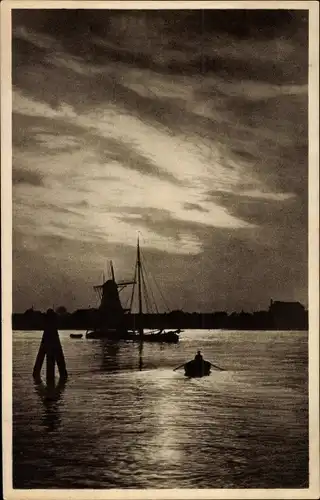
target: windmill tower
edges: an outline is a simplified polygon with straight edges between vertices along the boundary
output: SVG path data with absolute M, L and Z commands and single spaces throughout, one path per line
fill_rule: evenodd
M 105 281 L 100 285 L 94 286 L 95 291 L 98 293 L 100 299 L 99 314 L 99 319 L 101 326 L 113 328 L 123 327 L 124 322 L 124 315 L 128 311 L 121 306 L 120 293 L 126 286 L 136 283 L 133 281 L 126 281 L 116 282 L 112 260 L 110 263 L 110 271 L 111 277 Z

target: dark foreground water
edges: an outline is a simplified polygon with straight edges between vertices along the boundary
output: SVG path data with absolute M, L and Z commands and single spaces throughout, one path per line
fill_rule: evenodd
M 307 332 L 258 332 L 184 331 L 179 345 L 165 346 L 145 344 L 140 358 L 138 345 L 129 343 L 114 345 L 101 341 L 69 339 L 70 332 L 60 332 L 70 377 L 66 385 L 57 390 L 51 401 L 44 387 L 34 385 L 31 374 L 41 336 L 41 332 L 13 332 L 13 472 L 14 488 L 264 488 L 299 488 L 308 486 L 308 405 Z M 181 372 L 172 369 L 194 356 L 199 347 L 205 358 L 226 369 L 222 372 L 214 371 L 208 378 L 187 380 Z

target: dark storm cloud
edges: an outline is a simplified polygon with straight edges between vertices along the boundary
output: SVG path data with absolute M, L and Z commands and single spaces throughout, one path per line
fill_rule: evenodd
M 175 98 L 163 98 L 153 95 L 140 95 L 121 83 L 121 76 L 113 73 L 93 75 L 75 75 L 71 67 L 59 68 L 53 66 L 37 73 L 38 91 L 37 97 L 53 105 L 57 105 L 59 101 L 55 94 L 64 95 L 64 100 L 80 111 L 84 111 L 96 103 L 111 102 L 125 107 L 127 112 L 157 125 L 181 134 L 196 134 L 200 140 L 206 138 L 229 144 L 231 136 L 233 144 L 252 141 L 252 134 L 256 135 L 257 130 L 261 131 L 257 148 L 264 157 L 272 156 L 278 137 L 264 137 L 263 129 L 277 130 L 288 135 L 294 133 L 293 140 L 307 142 L 307 131 L 306 96 L 286 95 L 252 101 L 246 98 L 226 96 L 220 88 L 219 92 L 222 98 L 217 100 L 217 89 L 206 85 L 205 75 L 210 73 L 210 68 L 205 65 L 202 70 L 203 77 L 200 89 L 195 92 L 195 97 L 206 98 L 208 110 L 212 106 L 223 115 L 218 121 L 213 117 L 201 116 L 187 110 L 184 103 Z M 259 35 L 260 39 L 272 33 L 282 37 L 291 36 L 293 32 L 304 33 L 305 13 L 280 12 L 279 17 L 273 12 L 268 12 L 264 18 L 258 11 L 231 14 L 230 31 L 235 34 L 239 29 L 240 43 L 244 33 Z M 107 15 L 105 20 L 99 19 L 95 11 L 88 11 L 88 19 L 84 20 L 78 11 L 74 13 L 68 13 L 63 25 L 59 27 L 64 39 L 71 42 L 75 36 L 85 34 L 92 14 L 92 23 L 91 32 L 105 35 L 107 41 L 109 32 L 108 27 L 114 18 L 124 18 L 125 14 L 117 13 Z M 272 81 L 277 81 L 274 71 L 268 67 L 268 63 L 283 68 L 283 61 L 269 60 L 249 60 L 244 53 L 245 76 L 259 81 L 259 73 L 254 66 L 255 62 L 262 64 Z M 180 15 L 164 12 L 142 14 L 164 26 L 165 33 L 178 33 L 183 24 L 177 21 Z M 215 12 L 205 15 L 204 29 L 201 33 L 229 31 L 225 13 Z M 33 71 L 14 72 L 14 83 L 33 95 L 35 75 Z M 201 13 L 188 12 L 183 17 L 187 23 L 185 29 L 190 25 L 190 29 L 196 32 L 203 21 Z M 50 22 L 46 23 L 40 13 L 41 24 L 39 30 L 53 34 L 54 20 L 61 19 L 58 12 L 46 13 Z M 295 53 L 296 64 L 306 80 L 307 71 L 301 67 L 300 60 L 306 63 L 307 57 L 303 47 Z M 281 172 L 286 179 L 286 166 L 271 158 L 270 165 L 271 171 Z M 225 60 L 224 64 L 232 73 L 232 81 L 237 82 L 240 76 L 235 73 L 232 61 Z M 113 48 L 117 62 L 122 47 L 121 43 Z M 277 173 L 267 175 L 273 185 L 277 185 Z M 100 54 L 105 65 L 110 58 L 107 51 Z M 92 59 L 96 64 L 100 57 L 96 46 Z M 295 66 L 291 59 L 285 62 L 287 71 Z M 145 55 L 148 62 L 152 56 L 150 49 Z M 79 47 L 71 45 L 75 53 L 80 54 Z M 299 162 L 299 168 L 306 168 L 307 162 Z M 73 19 L 72 29 L 68 30 L 68 21 Z M 133 28 L 129 32 L 133 37 L 138 29 Z M 248 155 L 253 155 L 251 151 L 246 151 L 239 156 Z M 131 55 L 133 66 L 140 66 Z M 289 155 L 279 141 L 284 154 Z M 111 30 L 111 38 L 117 35 Z M 280 175 L 280 187 L 284 184 Z M 61 72 L 57 87 L 57 76 Z M 182 30 L 182 40 L 186 35 Z M 127 48 L 134 47 L 132 42 Z M 240 44 L 239 55 L 243 47 Z M 294 179 L 300 179 L 299 173 Z M 279 156 L 277 149 L 274 156 Z M 169 20 L 169 25 L 163 20 Z M 147 88 L 148 84 L 147 78 L 145 82 Z M 223 28 L 219 27 L 220 20 Z M 258 24 L 253 26 L 254 20 Z
M 172 216 L 169 210 L 163 209 L 162 210 L 127 207 L 126 212 L 131 216 L 125 214 L 118 217 L 121 219 L 127 221 L 138 226 L 141 226 L 153 231 L 160 236 L 167 238 L 172 238 L 178 242 L 182 240 L 184 234 L 189 234 L 193 238 L 198 238 L 202 243 L 204 250 L 207 246 L 211 238 L 207 236 L 216 231 L 216 228 L 212 229 L 212 227 L 208 224 L 196 222 L 181 220 Z M 235 235 L 239 230 L 233 230 Z M 242 230 L 240 230 L 238 234 L 242 234 Z M 229 229 L 225 231 L 228 233 Z M 196 209 L 201 212 L 202 210 Z
M 14 36 L 12 40 L 12 63 L 14 68 L 21 65 L 28 66 L 26 65 L 38 64 L 41 60 L 43 65 L 51 66 L 49 62 L 46 62 L 47 48 L 45 47 L 40 47 L 34 43 L 16 36 Z
M 226 54 L 219 58 L 219 52 L 214 56 L 204 53 L 205 47 L 201 47 L 202 40 L 211 40 L 212 36 L 220 37 L 227 34 L 233 38 L 235 53 L 241 55 L 241 44 L 237 52 L 237 44 L 244 40 L 266 41 L 276 37 L 296 40 L 301 48 L 307 45 L 307 11 L 257 11 L 253 10 L 223 11 L 197 10 L 187 11 L 103 11 L 87 10 L 85 16 L 82 10 L 64 11 L 62 18 L 59 10 L 49 10 L 43 11 L 32 10 L 29 17 L 25 11 L 16 10 L 13 14 L 13 25 L 24 27 L 28 16 L 28 28 L 59 38 L 68 50 L 94 62 L 116 61 L 142 68 L 177 73 L 197 73 L 201 71 L 229 74 L 236 78 L 246 78 L 251 66 L 252 78 L 273 81 L 305 80 L 307 68 L 307 59 L 301 56 L 301 49 L 296 52 L 296 61 L 292 61 L 283 68 L 276 60 L 262 61 L 257 57 L 254 65 L 239 57 L 231 57 Z M 187 50 L 186 41 L 195 37 L 198 55 L 192 57 L 192 47 Z M 115 42 L 115 46 L 100 46 L 92 41 L 95 36 L 105 40 Z M 30 51 L 25 49 L 25 56 L 30 57 Z M 157 52 L 161 52 L 161 57 L 156 56 Z
M 99 10 L 83 9 L 63 10 L 63 16 L 59 9 L 48 9 L 42 10 L 32 9 L 32 11 L 15 9 L 13 13 L 13 25 L 18 26 L 25 26 L 27 17 L 29 28 L 66 39 L 78 38 L 79 35 L 94 35 L 107 36 L 112 30 L 112 25 L 117 18 L 124 19 L 124 25 L 118 36 L 121 37 L 126 28 L 125 23 L 126 19 L 137 19 L 141 23 L 141 19 L 153 29 L 160 27 L 164 33 L 173 34 L 179 33 L 182 39 L 191 35 L 199 35 L 217 33 L 221 34 L 226 33 L 240 39 L 261 39 L 266 41 L 279 35 L 298 39 L 303 42 L 307 41 L 307 32 L 305 28 L 308 18 L 308 11 L 280 10 L 256 10 L 252 9 L 244 10 L 239 9 L 235 10 L 199 10 L 195 9 L 173 10 L 124 10 Z M 181 43 L 179 38 L 174 45 L 179 47 Z
M 285 247 L 279 246 L 273 237 L 265 242 L 265 234 L 259 230 L 254 235 L 246 230 L 237 230 L 233 231 L 217 228 L 213 231 L 208 232 L 207 228 L 202 228 L 202 234 L 204 241 L 203 252 L 196 256 L 178 256 L 172 255 L 168 257 L 162 253 L 149 249 L 144 252 L 155 275 L 161 277 L 161 284 L 168 293 L 168 297 L 174 298 L 174 304 L 188 310 L 230 310 L 231 306 L 238 310 L 255 310 L 260 303 L 262 308 L 267 308 L 270 297 L 277 297 L 281 300 L 297 300 L 304 292 L 307 280 L 307 268 L 291 264 L 305 259 L 305 254 L 295 239 L 294 246 L 287 242 Z M 242 297 L 238 304 L 230 299 L 236 294 Z M 195 293 L 193 282 L 195 282 L 197 293 Z M 168 275 L 163 271 L 168 268 Z
M 27 146 L 28 150 L 37 150 L 41 146 L 41 154 L 52 154 L 52 148 L 48 148 L 45 141 L 46 136 L 50 144 L 50 137 L 62 138 L 62 142 L 55 149 L 55 151 L 70 151 L 77 149 L 77 145 L 68 145 L 68 143 L 63 143 L 63 139 L 73 134 L 76 135 L 80 142 L 81 137 L 86 140 L 86 144 L 95 149 L 98 161 L 103 165 L 110 161 L 116 161 L 123 164 L 128 168 L 160 179 L 166 180 L 174 184 L 179 184 L 179 180 L 168 172 L 161 171 L 156 164 L 137 151 L 134 145 L 111 137 L 105 137 L 92 133 L 88 132 L 87 128 L 74 125 L 75 124 L 67 124 L 64 120 L 57 118 L 48 118 L 42 117 L 26 116 L 20 113 L 13 113 L 13 144 L 15 148 L 21 149 Z M 36 129 L 37 133 L 30 134 L 30 129 Z M 43 141 L 36 137 L 40 132 Z M 106 175 L 105 179 L 110 179 L 110 176 Z
M 192 210 L 201 211 L 199 212 L 203 211 L 207 211 L 204 208 L 197 204 L 191 203 L 185 203 L 184 206 L 187 210 Z
M 60 134 L 66 135 L 73 134 L 75 135 L 83 133 L 83 127 L 74 124 L 58 118 L 50 118 L 43 116 L 34 116 L 26 115 L 21 112 L 13 112 L 12 118 L 13 122 L 13 132 L 16 136 L 23 135 L 30 140 L 34 138 L 30 135 L 28 136 L 29 131 L 34 129 L 53 134 L 55 133 Z
M 41 153 L 41 155 L 52 154 L 52 150 L 63 152 L 65 151 L 72 152 L 76 147 L 76 143 L 70 136 L 70 129 L 66 129 L 65 124 L 59 120 L 25 116 L 20 113 L 13 113 L 12 118 L 13 128 L 12 141 L 14 153 L 21 152 L 28 150 L 28 153 L 32 152 Z M 59 140 L 59 145 L 53 143 L 57 137 Z M 13 164 L 13 171 L 17 167 Z
M 136 150 L 133 144 L 127 143 L 123 140 L 118 140 L 110 138 L 105 138 L 94 136 L 89 137 L 89 142 L 94 142 L 99 153 L 101 163 L 106 164 L 109 160 L 116 161 L 124 165 L 129 169 L 135 170 L 145 175 L 152 176 L 158 179 L 169 181 L 171 183 L 179 185 L 181 183 L 173 175 L 160 169 L 154 162 Z
M 292 231 L 294 236 L 301 236 L 305 229 L 307 221 L 307 207 L 298 197 L 294 197 L 284 200 L 280 205 L 278 200 L 267 199 L 256 199 L 251 196 L 242 195 L 240 196 L 234 193 L 220 192 L 211 193 L 212 198 L 218 201 L 218 203 L 226 207 L 231 213 L 251 222 L 260 227 L 264 227 L 281 228 L 281 231 Z M 304 237 L 302 242 L 306 243 Z M 298 234 L 295 232 L 298 230 Z
M 144 228 L 167 241 L 195 240 L 201 242 L 197 255 L 176 255 L 145 243 L 145 251 L 170 298 L 181 301 L 174 306 L 199 310 L 264 307 L 271 296 L 280 299 L 305 300 L 307 295 L 307 179 L 308 153 L 307 92 L 308 75 L 307 32 L 307 13 L 303 11 L 272 10 L 230 11 L 139 11 L 51 10 L 13 11 L 13 84 L 19 98 L 13 120 L 14 167 L 13 182 L 31 186 L 54 185 L 42 171 L 38 174 L 31 161 L 45 152 L 44 169 L 51 167 L 56 178 L 64 163 L 70 169 L 64 183 L 71 193 L 72 181 L 84 175 L 75 197 L 59 208 L 47 200 L 45 209 L 59 218 L 50 224 L 71 232 L 70 236 L 28 235 L 27 225 L 15 242 L 14 279 L 17 303 L 26 304 L 29 282 L 37 282 L 36 300 L 44 307 L 56 295 L 70 307 L 87 306 L 94 264 L 105 262 L 107 255 L 123 256 L 122 270 L 129 270 L 134 259 L 133 246 L 106 241 L 90 227 L 87 232 L 96 238 L 95 242 L 85 240 L 85 231 L 76 232 L 76 220 L 60 221 L 59 213 L 82 218 L 89 206 L 91 218 L 103 216 L 101 207 L 135 229 Z M 177 156 L 179 143 L 197 150 L 206 169 L 205 190 L 188 199 L 196 183 L 181 176 L 187 166 L 180 157 L 181 171 L 166 169 L 167 142 L 158 156 L 140 146 L 136 139 L 140 137 L 147 143 L 150 139 L 144 128 L 133 140 L 126 136 L 125 120 L 128 116 L 147 127 L 153 139 L 162 133 L 176 140 Z M 131 206 L 131 188 L 143 184 L 135 173 L 155 180 L 151 196 L 146 185 L 145 197 L 158 197 L 157 179 L 177 189 L 188 187 L 182 207 L 191 220 L 182 220 L 173 204 L 180 193 L 174 189 L 161 208 Z M 81 199 L 80 195 L 92 191 L 92 181 L 117 181 L 117 175 L 109 165 L 118 164 L 125 168 L 131 183 L 124 195 L 125 205 L 117 211 L 108 205 L 113 187 L 110 182 L 101 194 L 100 209 L 94 199 Z M 238 219 L 253 224 L 250 228 L 214 227 L 215 207 L 221 207 Z M 118 117 L 117 131 L 107 111 L 111 108 Z M 52 287 L 41 285 L 43 268 Z M 191 150 L 189 170 L 198 157 Z M 138 191 L 140 203 L 144 203 L 144 195 Z
M 246 98 L 226 98 L 216 102 L 214 93 L 206 102 L 209 110 L 212 103 L 221 116 L 219 120 L 197 115 L 186 110 L 183 102 L 177 100 L 142 96 L 124 86 L 109 76 L 96 77 L 84 76 L 76 78 L 78 92 L 74 94 L 74 72 L 67 68 L 59 82 L 59 93 L 63 94 L 64 101 L 76 107 L 79 112 L 88 110 L 96 102 L 106 102 L 110 100 L 115 104 L 124 105 L 127 111 L 151 123 L 174 131 L 179 134 L 194 134 L 199 140 L 204 139 L 214 140 L 223 145 L 229 145 L 232 137 L 232 145 L 247 146 L 252 151 L 243 151 L 234 147 L 233 152 L 242 159 L 249 160 L 255 173 L 262 175 L 271 188 L 292 190 L 301 189 L 301 179 L 306 179 L 307 161 L 307 96 L 285 95 L 252 101 Z M 169 179 L 169 174 L 162 173 L 148 160 L 133 149 L 129 150 L 123 142 L 100 138 L 101 160 L 109 158 L 126 160 L 127 165 L 155 175 L 161 175 Z M 57 88 L 47 71 L 38 75 L 38 82 L 41 90 L 40 95 L 42 100 L 52 105 Z M 24 91 L 34 95 L 33 76 L 21 72 L 21 85 Z M 80 129 L 73 124 L 67 125 L 61 120 L 57 120 L 58 126 L 75 133 Z M 94 95 L 89 92 L 93 84 L 92 79 L 96 85 Z M 54 121 L 47 119 L 48 125 L 52 128 Z M 296 161 L 296 168 L 292 170 L 292 161 Z M 263 166 L 268 160 L 268 172 Z M 56 69 L 52 69 L 52 74 L 56 77 Z M 172 175 L 170 181 L 177 182 Z M 95 141 L 93 133 L 90 140 Z M 291 142 L 286 144 L 290 136 Z M 37 119 L 26 118 L 31 121 Z
M 36 238 L 30 236 L 14 229 L 13 234 L 13 274 L 14 300 L 16 310 L 22 311 L 33 304 L 35 308 L 44 310 L 53 306 L 66 305 L 70 311 L 74 310 L 78 307 L 97 307 L 98 299 L 92 287 L 101 283 L 101 275 L 108 258 L 112 258 L 120 253 L 125 255 L 125 259 L 129 262 L 130 268 L 118 270 L 119 277 L 124 279 L 132 277 L 132 268 L 135 257 L 135 252 L 133 248 L 120 245 L 110 244 L 109 256 L 104 242 L 96 242 L 94 248 L 94 257 L 101 265 L 95 270 L 92 262 L 87 259 L 88 255 L 92 255 L 92 243 L 55 235 L 42 235 Z M 30 294 L 30 285 L 32 281 L 32 294 Z M 59 269 L 57 265 L 57 258 L 59 258 Z M 61 248 L 65 249 L 61 255 Z M 35 263 L 35 254 L 38 258 Z M 77 259 L 72 258 L 76 255 Z
M 119 217 L 123 220 L 135 225 L 145 227 L 153 231 L 157 234 L 166 238 L 171 238 L 177 242 L 181 240 L 180 234 L 185 230 L 191 233 L 196 234 L 200 229 L 201 225 L 192 223 L 187 223 L 176 220 L 168 210 L 142 209 L 138 210 L 130 206 L 127 211 L 131 213 L 130 217 L 123 215 Z

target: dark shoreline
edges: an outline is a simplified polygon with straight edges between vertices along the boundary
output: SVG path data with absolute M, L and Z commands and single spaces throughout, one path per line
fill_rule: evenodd
M 180 311 L 174 311 L 162 314 L 142 314 L 142 321 L 143 327 L 149 329 L 205 329 L 228 330 L 298 330 L 303 331 L 308 330 L 308 312 L 298 303 L 279 303 L 283 304 L 291 304 L 291 309 L 287 307 L 251 313 L 242 312 L 229 314 L 225 312 L 201 313 L 188 313 Z M 97 324 L 98 310 L 93 309 L 78 310 L 73 313 L 56 314 L 57 327 L 61 330 L 90 330 Z M 12 330 L 43 330 L 45 313 L 29 309 L 24 314 L 14 313 L 12 317 Z M 124 319 L 124 327 L 132 330 L 138 323 L 138 314 L 125 314 Z

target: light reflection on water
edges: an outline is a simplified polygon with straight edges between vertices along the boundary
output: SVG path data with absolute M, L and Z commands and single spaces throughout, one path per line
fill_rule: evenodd
M 306 487 L 308 474 L 307 332 L 251 332 L 185 331 L 178 345 L 159 345 L 145 344 L 140 352 L 138 344 L 126 343 L 117 345 L 101 341 L 69 339 L 70 332 L 60 332 L 70 377 L 66 385 L 57 388 L 55 394 L 47 394 L 45 386 L 34 386 L 31 375 L 42 332 L 14 332 L 13 361 L 14 487 L 21 488 L 247 488 Z M 182 371 L 172 369 L 194 356 L 199 347 L 205 358 L 225 369 L 202 379 L 185 379 Z

